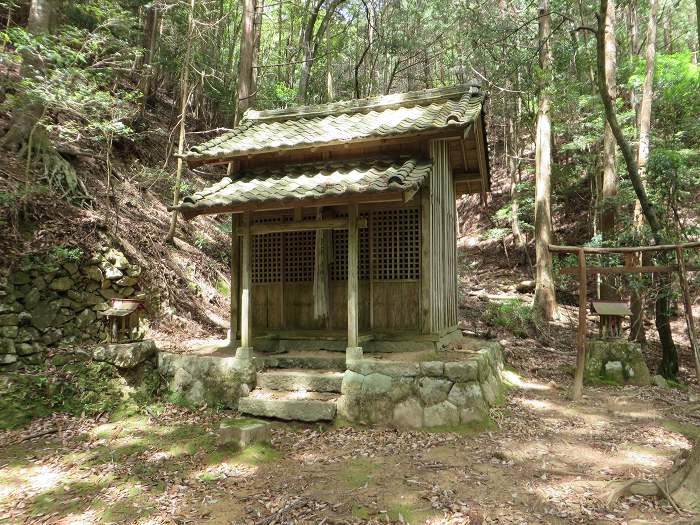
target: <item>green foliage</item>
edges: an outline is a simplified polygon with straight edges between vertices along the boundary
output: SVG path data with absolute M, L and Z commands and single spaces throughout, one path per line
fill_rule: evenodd
M 201 250 L 205 248 L 209 243 L 209 241 L 208 237 L 204 234 L 198 231 L 195 235 L 194 244 L 197 248 Z
M 229 282 L 222 279 L 218 279 L 215 287 L 218 293 L 224 297 L 228 297 L 230 294 L 230 286 Z
M 482 320 L 486 323 L 493 326 L 500 326 L 509 330 L 515 335 L 519 337 L 527 337 L 534 327 L 534 323 L 532 317 L 531 308 L 517 299 L 510 299 L 502 301 L 489 303 L 482 315 Z
M 50 255 L 51 259 L 57 263 L 62 264 L 66 262 L 77 262 L 82 258 L 84 253 L 82 249 L 78 247 L 72 247 L 61 244 L 56 246 L 51 250 Z
M 0 428 L 11 428 L 21 425 L 32 418 L 46 415 L 52 412 L 65 412 L 75 415 L 93 416 L 97 414 L 136 410 L 152 402 L 159 385 L 158 377 L 155 373 L 141 377 L 139 387 L 129 387 L 126 379 L 119 375 L 116 368 L 110 364 L 89 360 L 76 355 L 72 356 L 62 354 L 47 365 L 36 365 L 5 375 L 0 384 Z

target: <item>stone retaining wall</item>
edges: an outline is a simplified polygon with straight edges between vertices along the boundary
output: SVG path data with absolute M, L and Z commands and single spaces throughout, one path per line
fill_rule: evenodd
M 183 400 L 194 405 L 224 406 L 230 408 L 237 408 L 239 398 L 243 395 L 247 395 L 251 389 L 255 387 L 256 375 L 256 370 L 253 359 L 241 359 L 234 357 L 221 357 L 158 352 L 158 370 L 165 379 L 170 394 L 179 397 Z
M 338 401 L 338 414 L 352 422 L 366 424 L 385 424 L 399 427 L 420 428 L 425 427 L 452 426 L 487 419 L 489 408 L 503 403 L 503 387 L 501 377 L 503 366 L 503 350 L 499 343 L 489 343 L 470 359 L 459 361 L 438 361 L 406 362 L 364 359 L 349 363 L 344 376 L 341 390 L 342 394 Z
M 18 362 L 36 363 L 41 361 L 43 353 L 47 346 L 54 346 L 60 343 L 70 344 L 82 341 L 98 341 L 107 336 L 98 313 L 107 309 L 113 297 L 126 298 L 135 296 L 140 290 L 139 281 L 141 270 L 138 266 L 131 265 L 123 253 L 113 248 L 104 247 L 99 252 L 89 256 L 68 260 L 50 254 L 41 259 L 34 258 L 21 261 L 12 271 L 0 275 L 0 371 L 11 369 Z

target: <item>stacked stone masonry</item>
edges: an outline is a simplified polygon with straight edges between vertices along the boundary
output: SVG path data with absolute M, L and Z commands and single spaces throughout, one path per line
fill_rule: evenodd
M 499 343 L 489 343 L 467 360 L 455 361 L 439 361 L 405 362 L 364 359 L 350 362 L 344 376 L 338 406 L 339 415 L 352 422 L 366 424 L 382 424 L 408 428 L 425 428 L 466 424 L 487 419 L 490 408 L 503 402 L 503 387 L 501 376 L 503 369 L 503 351 Z
M 194 405 L 224 406 L 230 408 L 237 408 L 239 397 L 247 395 L 255 387 L 256 371 L 253 359 L 241 359 L 234 357 L 221 357 L 158 352 L 158 370 L 165 380 L 169 392 L 187 402 Z
M 0 275 L 0 371 L 22 362 L 29 363 L 40 362 L 46 347 L 62 344 L 69 344 L 104 340 L 106 333 L 99 313 L 109 308 L 111 298 L 131 298 L 140 293 L 139 281 L 141 273 L 141 267 L 130 264 L 124 254 L 113 248 L 104 247 L 96 253 L 74 261 L 57 262 L 53 260 L 25 259 L 8 272 Z

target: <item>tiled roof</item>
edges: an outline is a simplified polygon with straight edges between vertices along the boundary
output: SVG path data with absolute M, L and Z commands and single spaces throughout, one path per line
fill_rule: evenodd
M 237 128 L 190 149 L 186 156 L 189 163 L 194 165 L 263 151 L 290 149 L 371 138 L 380 138 L 440 130 L 452 127 L 459 128 L 471 124 L 481 111 L 483 98 L 476 87 L 460 86 L 321 105 L 295 108 L 288 110 L 248 111 Z
M 352 194 L 415 190 L 419 189 L 430 173 L 432 165 L 429 161 L 420 161 L 413 158 L 394 161 L 362 161 L 351 163 L 338 163 L 309 165 L 286 168 L 271 168 L 255 170 L 234 181 L 227 177 L 216 184 L 183 199 L 177 208 L 187 219 L 198 215 L 231 211 L 246 204 L 278 202 L 296 200 L 315 200 Z

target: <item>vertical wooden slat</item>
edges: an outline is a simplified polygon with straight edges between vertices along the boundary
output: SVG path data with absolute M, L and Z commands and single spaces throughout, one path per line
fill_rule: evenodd
M 357 205 L 350 205 L 348 212 L 348 259 L 347 263 L 348 301 L 348 341 L 347 345 L 350 349 L 358 347 L 359 331 L 358 308 L 358 284 L 359 286 L 358 271 L 359 233 L 357 223 L 358 213 L 358 209 Z
M 428 181 L 428 186 L 424 186 L 421 191 L 421 225 L 421 257 L 420 286 L 421 332 L 428 335 L 432 330 L 432 304 L 431 300 L 432 286 L 431 288 L 432 281 L 431 260 L 433 248 L 432 247 L 432 229 L 430 191 L 429 185 L 433 183 L 431 173 L 431 177 Z
M 679 276 L 683 297 L 686 321 L 691 350 L 693 353 L 696 369 L 696 376 L 699 383 L 700 381 L 700 349 L 698 345 L 693 316 L 692 307 L 688 286 L 683 250 L 680 246 L 676 246 L 675 249 L 679 272 Z
M 250 228 L 251 224 L 251 216 L 249 211 L 245 216 L 244 221 L 244 225 L 246 231 L 242 238 L 241 271 L 241 348 L 251 348 L 252 329 L 251 302 L 252 281 L 251 269 L 252 257 Z
M 239 281 L 240 259 L 240 242 L 237 234 L 238 222 L 238 215 L 231 213 L 231 224 L 232 228 L 231 235 L 230 257 L 231 261 L 230 272 L 230 301 L 229 346 L 235 348 L 237 344 L 238 323 L 239 313 Z
M 371 332 L 374 328 L 375 324 L 374 299 L 374 248 L 373 246 L 374 240 L 373 213 L 370 209 L 367 216 L 368 238 L 368 258 L 369 256 L 368 267 L 369 293 L 369 326 Z
M 571 393 L 571 399 L 576 400 L 581 399 L 583 387 L 583 381 L 585 362 L 585 349 L 587 326 L 586 328 L 587 312 L 587 277 L 585 253 L 583 248 L 578 249 L 579 310 L 578 319 L 577 344 L 576 371 Z

